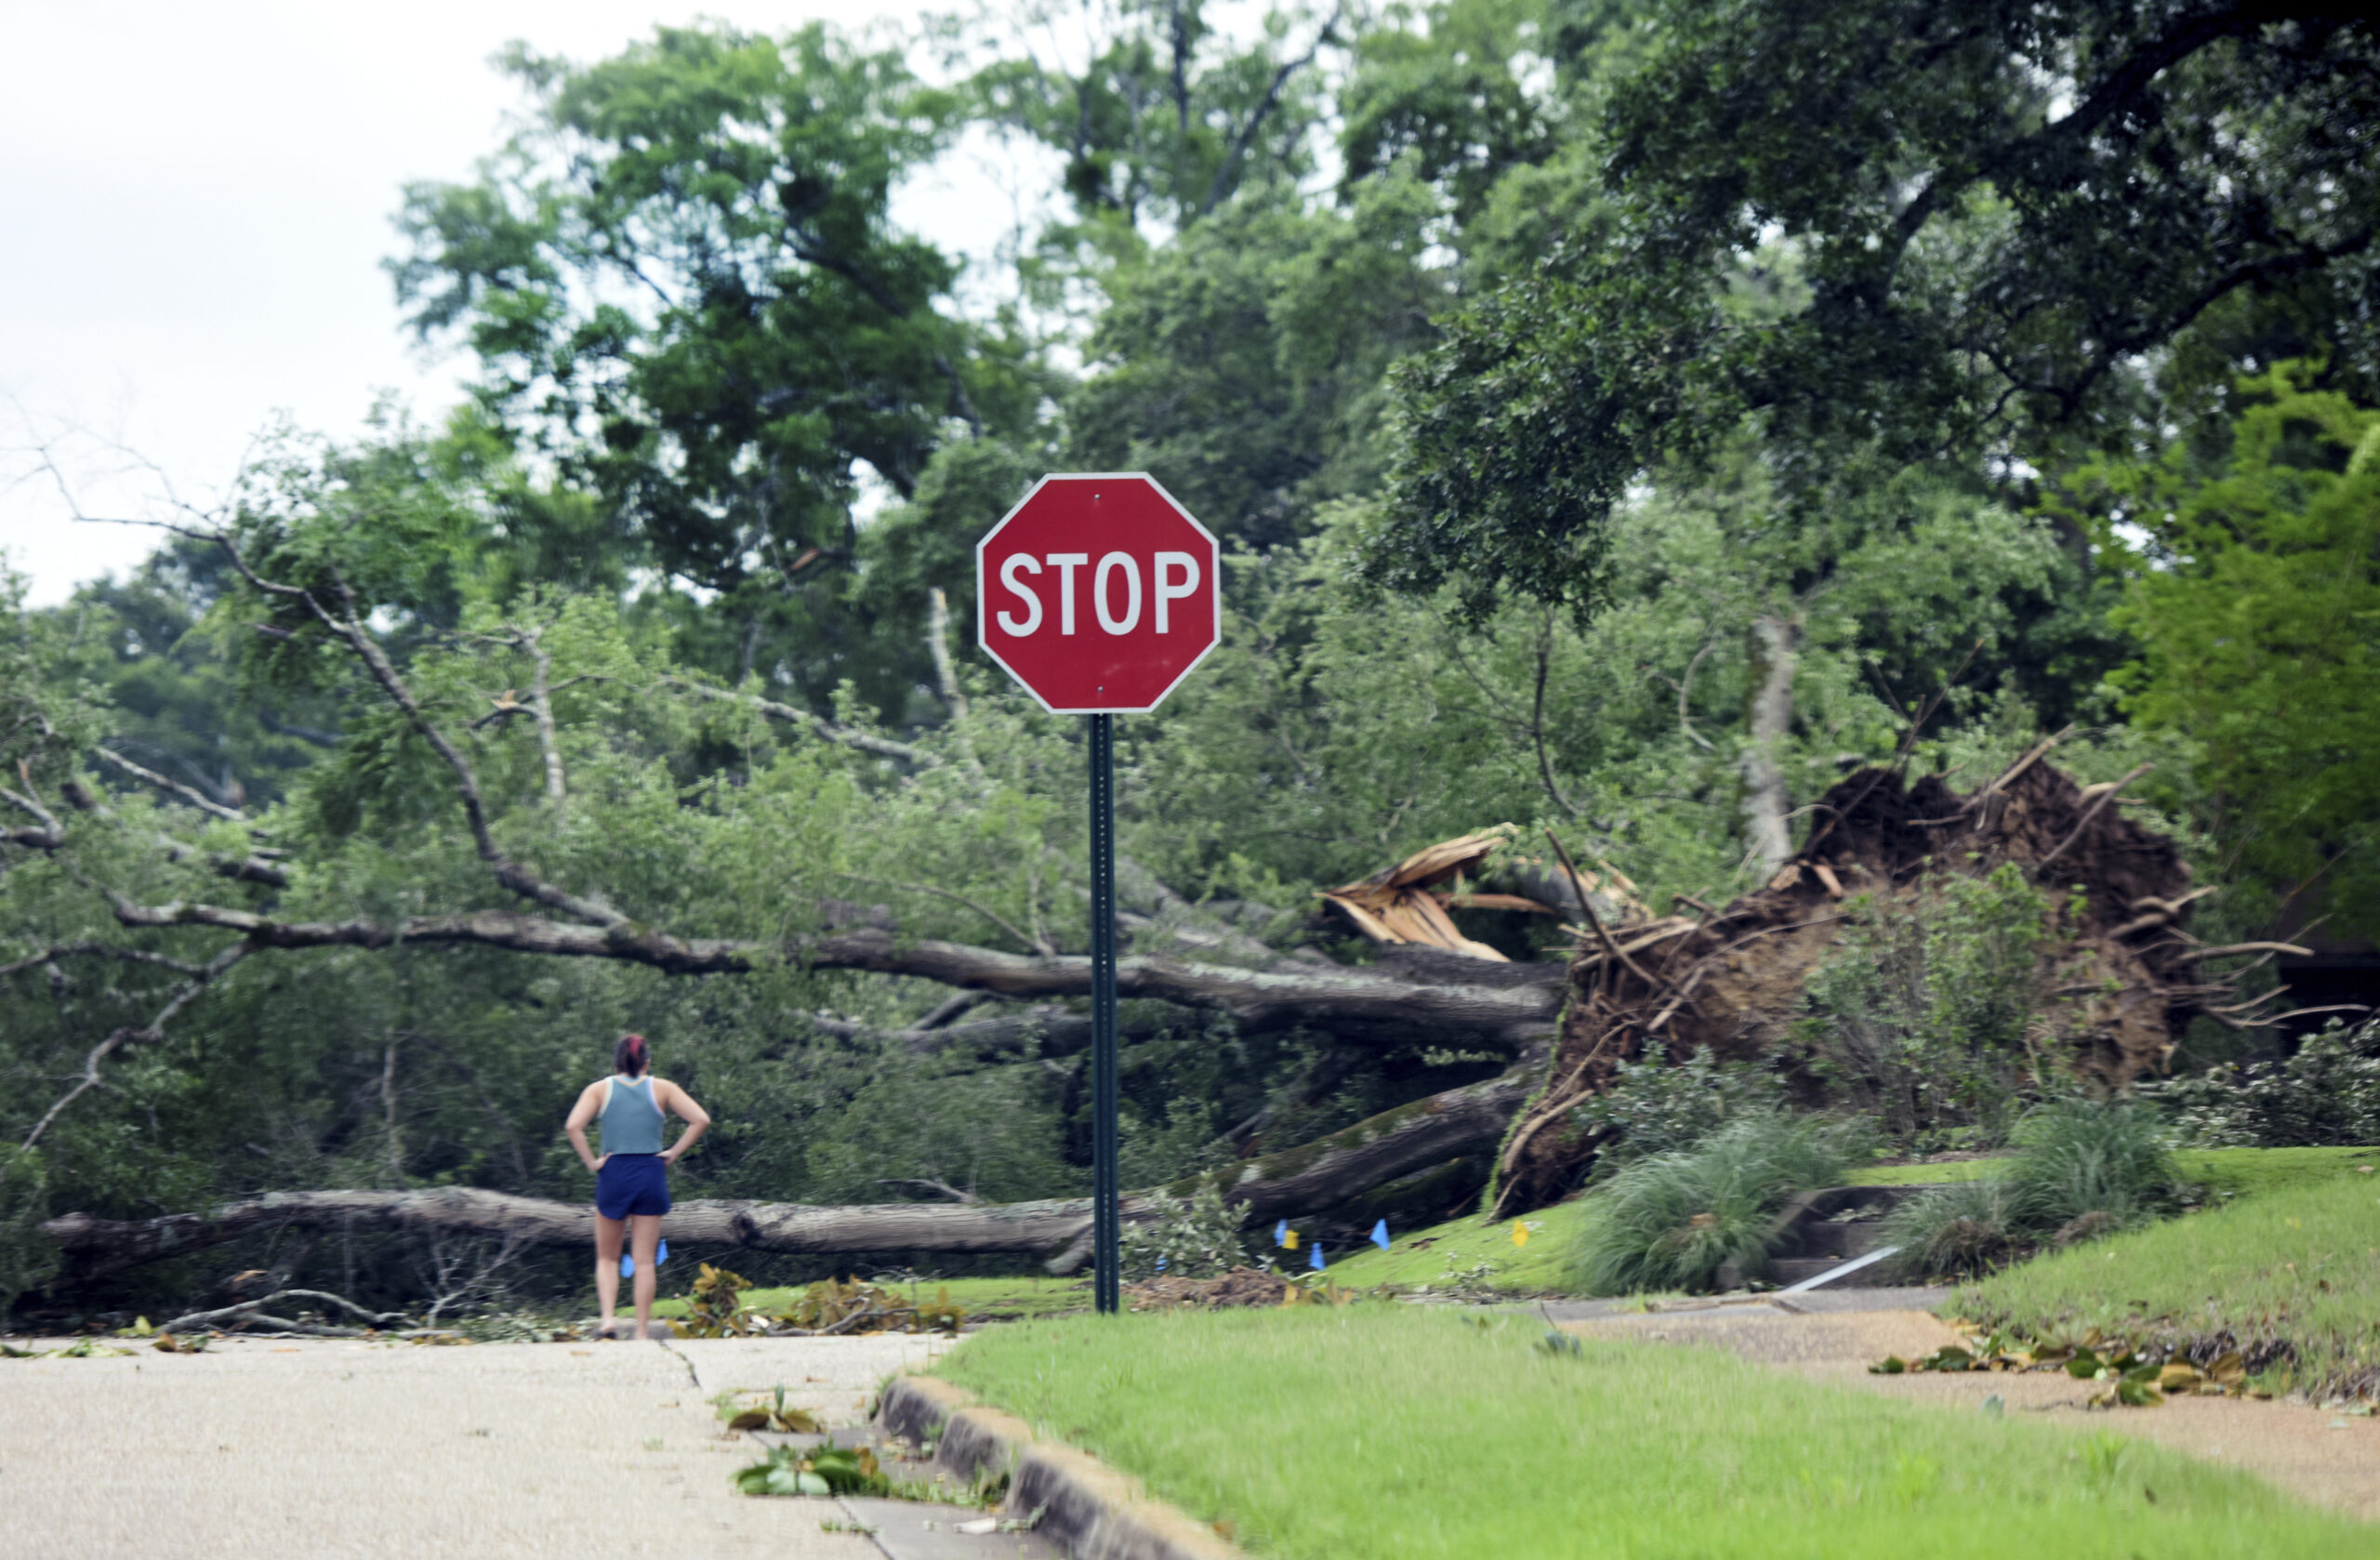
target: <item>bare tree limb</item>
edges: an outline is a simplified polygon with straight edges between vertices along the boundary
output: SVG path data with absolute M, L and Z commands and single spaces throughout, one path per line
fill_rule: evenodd
M 62 823 L 40 801 L 32 786 L 29 761 L 20 760 L 19 769 L 26 787 L 24 793 L 0 787 L 0 798 L 37 820 L 38 828 L 17 827 L 5 831 L 5 837 L 14 842 L 31 849 L 55 850 L 64 843 L 65 832 Z
M 892 890 L 928 894 L 956 903 L 990 921 L 1029 949 L 1045 956 L 1054 955 L 1056 950 L 1043 938 L 1028 934 L 994 911 L 967 896 L 936 886 L 887 880 L 851 872 L 837 872 L 836 876 L 854 881 Z
M 165 1025 L 218 977 L 256 949 L 257 944 L 245 940 L 228 945 L 178 988 L 176 994 L 143 1027 L 116 1029 L 88 1053 L 80 1078 L 46 1110 L 19 1145 L 25 1150 L 34 1146 L 52 1123 L 77 1098 L 99 1084 L 100 1065 L 112 1054 L 125 1047 L 153 1042 L 163 1038 Z
M 533 685 L 533 707 L 543 755 L 549 801 L 558 822 L 564 813 L 566 787 L 552 706 L 551 654 L 542 643 L 544 628 L 522 633 L 521 640 L 532 657 L 535 668 Z
M 339 579 L 337 611 L 324 604 L 310 588 L 265 579 L 255 571 L 228 533 L 220 528 L 202 530 L 167 526 L 171 530 L 215 543 L 252 588 L 301 605 L 327 632 L 345 645 L 415 731 L 434 749 L 452 773 L 479 856 L 504 887 L 523 897 L 602 928 L 626 925 L 626 918 L 610 907 L 551 885 L 515 861 L 496 843 L 473 766 L 421 706 L 379 644 L 362 624 L 353 589 Z
M 285 888 L 289 874 L 273 859 L 285 853 L 259 849 L 244 857 L 207 855 L 207 865 L 216 875 L 235 880 L 249 881 L 274 888 Z M 38 800 L 0 787 L 0 797 L 48 821 L 41 827 L 0 830 L 0 838 L 22 847 L 52 852 L 65 848 L 69 837 L 62 824 L 39 804 Z M 72 777 L 60 788 L 71 803 L 81 811 L 110 819 L 115 814 Z M 196 847 L 161 830 L 154 837 L 168 860 L 177 863 L 199 853 Z M 250 826 L 251 836 L 261 837 L 262 832 Z
M 2081 837 L 2091 822 L 2107 804 L 2128 785 L 2155 767 L 2153 763 L 2143 762 L 2114 783 L 2092 787 L 2084 793 L 2091 798 L 2071 831 L 2036 865 L 2036 871 L 2043 871 Z
M 665 676 L 659 681 L 710 700 L 743 705 L 771 720 L 800 727 L 825 740 L 879 756 L 926 768 L 941 767 L 941 757 L 916 747 L 847 727 L 811 712 L 760 697 L 719 688 L 690 679 Z
M 1580 815 L 1580 810 L 1562 791 L 1555 779 L 1544 734 L 1544 710 L 1553 640 L 1554 608 L 1549 604 L 1540 631 L 1536 658 L 1530 734 L 1538 761 L 1541 784 L 1550 799 L 1575 821 Z
M 1690 659 L 1688 665 L 1677 684 L 1677 720 L 1681 732 L 1706 752 L 1716 751 L 1714 745 L 1695 728 L 1689 715 L 1690 694 L 1696 670 L 1716 643 L 1715 638 L 1707 638 Z
M 1219 167 L 1197 214 L 1202 218 L 1211 213 L 1231 191 L 1247 153 L 1263 125 L 1277 105 L 1283 89 L 1290 78 L 1312 63 L 1324 46 L 1337 40 L 1337 29 L 1343 13 L 1343 1 L 1331 11 L 1311 46 L 1302 55 L 1282 63 L 1276 70 L 1263 96 L 1234 138 L 1226 158 Z
M 83 941 L 52 945 L 40 953 L 0 967 L 0 976 L 11 975 L 46 965 L 60 958 L 73 956 L 100 957 L 123 961 L 156 965 L 192 977 L 204 974 L 204 967 L 142 949 L 117 947 L 95 942 Z
M 299 1289 L 279 1290 L 268 1295 L 218 1309 L 188 1314 L 163 1324 L 155 1329 L 162 1333 L 178 1333 L 205 1329 L 249 1319 L 250 1315 L 273 1302 L 290 1299 L 319 1301 L 334 1305 L 358 1316 L 374 1329 L 400 1327 L 410 1319 L 400 1313 L 377 1313 L 343 1297 L 325 1291 Z
M 191 787 L 137 763 L 103 745 L 93 748 L 99 755 L 137 780 L 174 796 L 190 805 L 217 818 L 254 827 L 252 821 L 244 811 L 220 804 Z

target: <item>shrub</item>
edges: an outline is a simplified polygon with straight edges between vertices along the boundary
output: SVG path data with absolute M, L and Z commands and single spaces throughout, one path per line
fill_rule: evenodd
M 1936 1189 L 1901 1205 L 1887 1220 L 1883 1243 L 1899 1247 L 1895 1271 L 1911 1276 L 1974 1275 L 2043 1245 L 2068 1245 L 2094 1238 L 2168 1211 L 2178 1202 L 2179 1178 L 2155 1111 L 2135 1103 L 2099 1104 L 2069 1098 L 2038 1107 L 2020 1120 L 2011 1136 L 2018 1150 L 1999 1174 Z
M 1620 1062 L 1612 1087 L 1572 1112 L 1578 1126 L 1606 1136 L 1597 1154 L 1598 1173 L 1607 1173 L 1631 1161 L 1692 1147 L 1732 1119 L 1780 1110 L 1783 1104 L 1783 1087 L 1773 1077 L 1749 1063 L 1718 1063 L 1706 1048 L 1673 1065 L 1661 1042 L 1648 1040 L 1639 1062 Z
M 2270 1147 L 2358 1145 L 2380 1143 L 2380 1019 L 2351 1026 L 2334 1021 L 2286 1060 L 2240 1066 L 2225 1065 L 2193 1077 L 2143 1086 L 2141 1095 L 2157 1103 L 2184 1144 L 2201 1147 L 2237 1146 Z
M 2023 1248 L 2003 1178 L 1994 1176 L 1938 1187 L 1902 1204 L 1887 1218 L 1881 1243 L 1900 1248 L 1893 1262 L 1896 1271 L 1912 1276 L 1969 1275 L 1985 1272 Z
M 1811 977 L 1806 988 L 1807 1015 L 1798 1031 L 1817 1051 L 1822 1069 L 1898 1142 L 1923 1150 L 1996 1143 L 2007 1128 L 2022 1089 L 2038 1085 L 2026 1038 L 2047 968 L 2048 904 L 2013 862 L 1983 878 L 1948 876 L 1932 881 L 1915 902 L 1865 896 L 1853 902 L 1852 919 L 1832 958 Z
M 1625 1166 L 1601 1189 L 1602 1217 L 1590 1223 L 1573 1264 L 1578 1287 L 1595 1294 L 1709 1288 L 1722 1264 L 1731 1263 L 1748 1276 L 1764 1272 L 1770 1250 L 1769 1230 L 1781 1206 L 1799 1191 L 1837 1183 L 1858 1154 L 1852 1127 L 1827 1118 L 1766 1112 L 1732 1120 L 1689 1150 L 1657 1154 Z
M 1239 1232 L 1237 1217 L 1213 1185 L 1203 1185 L 1186 1200 L 1159 1191 L 1148 1196 L 1156 1215 L 1145 1222 L 1127 1223 L 1120 1234 L 1120 1272 L 1126 1279 L 1149 1278 L 1162 1272 L 1170 1276 L 1213 1277 L 1249 1261 Z
M 2131 1103 L 2098 1104 L 2070 1097 L 2038 1107 L 2021 1120 L 2012 1137 L 2018 1150 L 2003 1172 L 2016 1220 L 2027 1228 L 2054 1229 L 2096 1212 L 2127 1225 L 2174 1207 L 2180 1178 L 2167 1147 L 2162 1124 L 2153 1111 Z

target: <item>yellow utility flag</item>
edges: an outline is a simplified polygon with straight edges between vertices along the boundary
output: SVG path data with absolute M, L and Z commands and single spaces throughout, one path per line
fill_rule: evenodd
M 1516 1221 L 1513 1227 L 1512 1241 L 1516 1247 L 1526 1247 L 1529 1238 L 1529 1232 L 1526 1222 Z
M 1299 1239 L 1297 1232 L 1292 1229 L 1286 1232 L 1282 1240 L 1282 1246 L 1289 1249 L 1296 1249 L 1299 1245 Z

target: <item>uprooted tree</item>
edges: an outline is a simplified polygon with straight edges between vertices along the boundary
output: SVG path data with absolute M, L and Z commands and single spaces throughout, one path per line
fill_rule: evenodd
M 652 677 L 615 646 L 579 644 L 563 665 L 569 614 L 466 629 L 476 660 L 421 652 L 401 669 L 332 557 L 266 526 L 207 534 L 238 572 L 265 668 L 360 677 L 380 717 L 342 760 L 357 773 L 432 775 L 463 826 L 421 880 L 447 885 L 449 905 L 361 903 L 335 887 L 355 850 L 285 847 L 244 814 L 87 741 L 70 715 L 33 709 L 7 802 L 26 819 L 7 839 L 58 873 L 58 889 L 100 901 L 118 936 L 62 942 L 7 967 L 15 975 L 100 960 L 152 976 L 151 1011 L 99 1038 L 75 1081 L 33 1123 L 10 1164 L 25 1158 L 77 1101 L 238 972 L 329 949 L 390 955 L 477 948 L 536 961 L 602 961 L 688 979 L 862 973 L 932 983 L 961 994 L 906 1025 L 813 1012 L 802 1025 L 814 1043 L 866 1038 L 912 1053 L 1079 1053 L 1082 1020 L 1051 1002 L 1089 993 L 1089 960 L 1055 950 L 1042 897 L 1068 868 L 1033 834 L 999 867 L 1025 883 L 1020 903 L 994 907 L 980 881 L 908 882 L 840 869 L 826 874 L 951 905 L 1020 944 L 1014 951 L 918 933 L 906 916 L 809 891 L 814 873 L 787 870 L 796 890 L 761 905 L 704 903 L 749 835 L 670 836 L 686 818 L 750 815 L 637 796 L 612 758 L 582 796 L 557 701 L 566 690 L 616 688 L 645 704 L 674 689 L 686 706 L 789 726 L 870 763 L 886 796 L 945 789 L 917 804 L 932 812 L 1005 804 L 964 721 L 946 752 L 903 744 L 738 692 Z M 1128 872 L 1123 997 L 1227 1018 L 1241 1033 L 1316 1030 L 1338 1051 L 1424 1046 L 1468 1056 L 1470 1077 L 1316 1141 L 1274 1149 L 1260 1118 L 1235 1130 L 1244 1156 L 1208 1175 L 1250 1222 L 1340 1210 L 1368 1193 L 1493 1153 L 1499 1207 L 1529 1207 L 1567 1191 L 1597 1146 L 1574 1112 L 1648 1042 L 1773 1063 L 1812 1093 L 1855 1091 L 1874 1080 L 1815 1065 L 1811 983 L 1848 934 L 1919 908 L 1950 883 L 2015 873 L 2041 906 L 2016 956 L 2023 1045 L 2033 1063 L 2119 1086 L 2160 1064 L 2192 1014 L 2239 1024 L 2255 1012 L 2207 962 L 2272 952 L 2272 945 L 2200 945 L 2185 928 L 2195 893 L 2173 844 L 2122 815 L 2120 782 L 2083 789 L 2047 762 L 2048 742 L 1970 796 L 1889 767 L 1852 774 L 1819 801 L 1808 841 L 1766 888 L 1701 915 L 1627 919 L 1574 867 L 1529 882 L 1576 923 L 1570 964 L 1508 963 L 1480 945 L 1414 946 L 1381 924 L 1382 958 L 1355 967 L 1273 945 Z M 260 1232 L 395 1229 L 555 1243 L 585 1238 L 585 1209 L 484 1189 L 288 1190 L 145 1220 L 52 1217 L 42 1231 L 90 1274 Z M 1088 1254 L 1089 1205 L 1079 1198 L 993 1204 L 942 1184 L 943 1202 L 826 1206 L 697 1198 L 681 1206 L 678 1227 L 705 1243 L 796 1252 L 1030 1253 L 1064 1272 Z M 588 841 L 680 853 L 628 910 L 628 884 L 590 882 Z M 160 811 L 99 791 L 84 764 L 89 752 L 178 804 Z M 1435 866 L 1422 857 L 1375 880 L 1380 893 L 1411 894 Z M 524 674 L 500 692 L 471 687 L 492 656 Z M 194 839 L 168 826 L 192 808 L 215 827 Z M 957 1023 L 978 996 L 1011 1011 Z M 774 928 L 734 934 L 738 912 Z

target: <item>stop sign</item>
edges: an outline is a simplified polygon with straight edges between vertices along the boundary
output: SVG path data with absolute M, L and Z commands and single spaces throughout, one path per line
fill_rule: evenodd
M 1046 475 L 977 545 L 977 617 L 980 646 L 1052 713 L 1137 713 L 1152 710 L 1220 641 L 1219 548 L 1215 538 L 1147 474 Z

